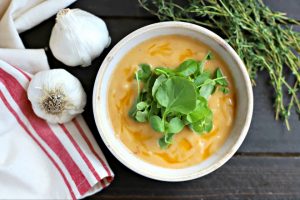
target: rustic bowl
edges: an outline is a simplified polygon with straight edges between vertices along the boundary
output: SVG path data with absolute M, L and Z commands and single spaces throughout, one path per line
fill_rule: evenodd
M 163 181 L 168 181 L 173 182 L 190 180 L 201 177 L 212 172 L 221 166 L 233 156 L 243 142 L 249 128 L 252 116 L 253 108 L 253 96 L 251 84 L 244 64 L 233 48 L 220 37 L 207 29 L 200 26 L 181 22 L 162 22 L 143 27 L 133 32 L 124 38 L 117 44 L 113 48 L 106 57 L 101 66 L 95 82 L 93 94 L 93 111 L 97 127 L 102 138 L 107 147 L 116 158 L 126 166 L 137 173 L 150 178 Z M 220 149 L 207 159 L 201 163 L 193 166 L 181 169 L 170 169 L 157 166 L 148 163 L 140 159 L 131 152 L 116 136 L 112 127 L 107 107 L 107 93 L 109 81 L 112 74 L 118 63 L 127 52 L 140 43 L 151 38 L 163 35 L 168 35 L 175 34 L 189 36 L 196 39 L 209 46 L 222 57 L 227 64 L 232 75 L 236 87 L 237 99 L 236 116 L 231 133 Z

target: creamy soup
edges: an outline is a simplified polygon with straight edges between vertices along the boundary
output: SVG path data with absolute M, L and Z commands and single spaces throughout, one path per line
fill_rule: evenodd
M 232 78 L 224 62 L 211 48 L 192 38 L 178 35 L 168 35 L 154 38 L 146 41 L 131 49 L 121 60 L 112 75 L 108 92 L 108 106 L 111 122 L 117 136 L 136 156 L 152 164 L 168 168 L 182 168 L 194 165 L 199 163 L 206 159 L 220 148 L 230 133 L 231 128 L 234 120 L 236 100 L 235 95 L 235 91 Z M 185 60 L 191 58 L 201 60 L 210 50 L 213 54 L 213 59 L 208 61 L 204 68 L 212 72 L 219 66 L 227 78 L 229 85 L 230 93 L 224 94 L 217 90 L 209 99 L 209 106 L 213 113 L 213 128 L 211 132 L 201 135 L 196 134 L 188 128 L 184 128 L 180 133 L 176 134 L 173 140 L 173 144 L 167 149 L 161 149 L 158 144 L 158 139 L 162 137 L 161 133 L 156 132 L 150 127 L 149 123 L 139 123 L 135 121 L 128 116 L 128 112 L 134 101 L 137 95 L 137 85 L 136 81 L 133 77 L 135 72 L 138 68 L 138 64 L 143 63 L 148 63 L 153 67 L 162 66 L 175 67 Z

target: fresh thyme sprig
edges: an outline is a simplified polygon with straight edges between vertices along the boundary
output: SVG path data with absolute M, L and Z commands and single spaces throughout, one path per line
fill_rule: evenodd
M 145 9 L 157 17 L 162 21 L 169 20 L 190 22 L 221 32 L 222 35 L 237 52 L 246 65 L 248 72 L 254 86 L 255 80 L 259 71 L 263 70 L 268 72 L 270 83 L 274 89 L 275 99 L 274 104 L 276 121 L 280 116 L 285 121 L 288 131 L 290 127 L 288 120 L 294 107 L 300 115 L 299 89 L 300 85 L 300 69 L 299 65 L 300 39 L 300 33 L 292 30 L 291 25 L 300 25 L 299 21 L 287 17 L 284 13 L 271 11 L 261 0 L 186 0 L 183 5 L 171 0 L 139 0 L 140 5 Z

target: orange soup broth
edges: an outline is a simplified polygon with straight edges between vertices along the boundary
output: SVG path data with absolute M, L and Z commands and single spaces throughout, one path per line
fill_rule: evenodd
M 168 168 L 182 168 L 194 165 L 199 163 L 206 159 L 220 148 L 230 133 L 234 121 L 236 100 L 233 80 L 223 60 L 209 47 L 190 37 L 175 35 L 167 35 L 153 38 L 142 43 L 133 48 L 122 58 L 112 76 L 108 92 L 108 108 L 111 122 L 117 137 L 138 157 L 152 164 Z M 184 128 L 184 130 L 174 136 L 172 145 L 166 150 L 160 148 L 158 144 L 158 139 L 162 137 L 161 133 L 156 132 L 151 128 L 149 123 L 139 123 L 135 121 L 128 116 L 128 112 L 132 105 L 137 95 L 137 84 L 134 78 L 134 74 L 138 68 L 138 64 L 147 63 L 153 67 L 164 66 L 174 68 L 187 59 L 191 59 L 201 60 L 210 50 L 213 55 L 213 59 L 206 62 L 204 69 L 208 70 L 213 73 L 218 66 L 227 78 L 230 92 L 228 94 L 224 94 L 217 89 L 215 93 L 209 98 L 209 106 L 213 113 L 213 128 L 211 132 L 201 135 L 196 134 L 188 128 Z

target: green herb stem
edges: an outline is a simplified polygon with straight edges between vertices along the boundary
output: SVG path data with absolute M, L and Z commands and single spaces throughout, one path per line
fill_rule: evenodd
M 138 72 L 135 72 L 135 76 L 137 81 L 137 94 L 138 94 L 137 98 L 137 102 L 141 101 L 140 100 L 140 92 L 141 90 L 140 85 L 140 81 L 138 76 Z
M 196 87 L 199 88 L 206 85 L 211 84 L 211 83 L 212 82 L 216 82 L 218 80 L 226 80 L 227 79 L 224 75 L 223 77 L 215 78 L 216 79 L 212 79 L 211 78 L 211 82 L 208 82 L 204 82 L 206 83 L 201 84 L 198 86 Z

